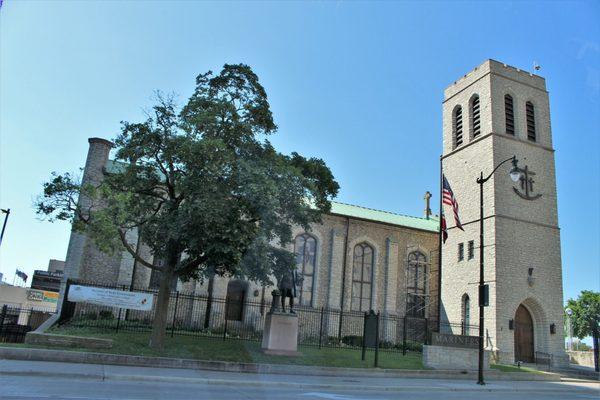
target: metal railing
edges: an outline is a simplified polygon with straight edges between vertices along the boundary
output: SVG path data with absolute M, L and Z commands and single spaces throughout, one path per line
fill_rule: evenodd
M 266 315 L 271 307 L 271 301 L 235 301 L 225 298 L 214 298 L 187 292 L 173 291 L 170 298 L 167 319 L 167 334 L 171 336 L 193 336 L 215 338 L 226 340 L 244 340 L 257 341 L 261 340 Z M 300 305 L 293 308 L 298 317 L 298 344 L 307 346 L 360 349 L 363 341 L 365 313 L 327 308 L 316 308 Z M 154 296 L 154 303 L 151 311 L 128 310 L 85 303 L 72 303 L 67 301 L 63 304 L 60 323 L 74 328 L 93 328 L 101 331 L 128 332 L 150 332 L 155 313 L 156 296 Z M 399 316 L 381 314 L 380 318 L 379 341 L 379 349 L 383 351 L 395 351 L 405 353 L 409 351 L 422 351 L 422 345 L 427 343 L 430 332 L 437 329 L 437 321 L 425 318 Z M 74 284 L 103 287 L 128 291 L 129 287 L 121 287 L 84 282 L 71 281 L 67 286 Z M 157 293 L 151 289 L 134 289 L 138 292 Z
M 0 310 L 0 343 L 23 343 L 26 333 L 36 329 L 56 312 L 53 310 L 30 308 L 23 308 L 3 305 Z

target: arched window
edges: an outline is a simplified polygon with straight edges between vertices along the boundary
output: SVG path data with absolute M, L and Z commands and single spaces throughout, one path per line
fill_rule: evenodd
M 371 309 L 372 279 L 372 275 L 374 259 L 374 251 L 372 247 L 366 243 L 361 243 L 355 246 L 353 256 L 352 298 L 351 301 L 351 309 L 355 311 L 368 311 Z
M 407 315 L 415 317 L 425 317 L 427 285 L 427 260 L 424 254 L 418 251 L 416 251 L 409 254 L 408 258 L 407 279 Z
M 459 106 L 455 108 L 453 115 L 453 119 L 454 137 L 455 147 L 460 146 L 463 142 L 463 135 L 462 112 L 462 107 Z
M 478 136 L 481 132 L 480 121 L 480 100 L 478 95 L 476 95 L 471 99 L 472 133 L 472 137 L 474 138 Z
M 226 306 L 226 310 L 225 314 L 227 320 L 242 321 L 245 297 L 246 297 L 247 283 L 239 280 L 230 280 L 227 285 Z
M 536 132 L 535 119 L 534 106 L 531 102 L 527 102 L 526 105 L 526 112 L 527 132 L 527 136 L 529 140 L 535 142 L 536 140 Z
M 470 324 L 470 299 L 468 295 L 464 294 L 462 298 L 462 314 L 461 318 L 462 322 L 461 327 L 462 325 L 462 330 L 461 334 L 464 335 L 468 335 L 470 334 L 469 330 Z
M 301 280 L 299 283 L 299 303 L 303 305 L 311 305 L 312 293 L 316 260 L 316 239 L 307 234 L 300 234 L 295 238 L 294 249 L 296 257 L 297 269 L 300 274 Z
M 505 105 L 505 115 L 506 133 L 511 135 L 515 135 L 515 123 L 514 118 L 513 97 L 508 94 L 504 95 Z

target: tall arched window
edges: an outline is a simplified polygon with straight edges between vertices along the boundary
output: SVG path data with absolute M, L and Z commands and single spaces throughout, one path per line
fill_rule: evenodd
M 244 282 L 240 280 L 230 280 L 227 285 L 226 304 L 226 308 L 225 315 L 227 320 L 242 321 L 244 308 L 244 303 L 246 295 L 246 291 L 248 286 L 247 282 Z
M 472 133 L 472 137 L 474 138 L 478 136 L 481 132 L 480 121 L 480 100 L 478 95 L 476 95 L 471 99 Z
M 470 324 L 470 299 L 468 295 L 464 294 L 462 298 L 462 330 L 461 334 L 464 335 L 468 335 L 470 334 L 469 330 Z
M 409 254 L 408 258 L 407 279 L 407 315 L 415 317 L 425 317 L 426 305 L 427 283 L 427 260 L 424 254 L 418 251 L 416 251 Z
M 299 286 L 299 303 L 303 305 L 311 305 L 314 275 L 316 260 L 316 239 L 307 234 L 301 234 L 296 237 L 294 245 L 294 250 L 296 257 L 297 269 L 302 279 Z
M 453 113 L 453 119 L 454 137 L 455 147 L 460 146 L 463 142 L 463 134 L 462 111 L 462 107 L 457 106 Z
M 526 112 L 527 132 L 527 136 L 530 141 L 536 141 L 536 134 L 535 117 L 534 106 L 531 102 L 527 102 L 526 105 Z
M 505 117 L 506 133 L 511 135 L 515 135 L 515 124 L 514 117 L 513 98 L 507 93 L 504 98 L 505 102 Z
M 372 281 L 372 275 L 374 259 L 374 251 L 372 247 L 366 243 L 361 243 L 355 246 L 353 256 L 352 298 L 351 301 L 351 309 L 355 311 L 369 311 L 371 307 Z

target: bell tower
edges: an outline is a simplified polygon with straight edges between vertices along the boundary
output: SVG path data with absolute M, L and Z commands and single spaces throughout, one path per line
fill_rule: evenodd
M 482 172 L 485 178 L 504 160 L 516 155 L 521 173 L 519 181 L 513 182 L 509 176 L 511 163 L 503 164 L 483 186 L 484 220 L 484 279 L 489 288 L 489 304 L 485 309 L 485 347 L 498 362 L 533 361 L 536 356 L 550 358 L 555 365 L 566 361 L 563 339 L 563 302 L 560 233 L 558 224 L 555 168 L 550 121 L 549 100 L 544 78 L 492 60 L 488 60 L 446 88 L 443 105 L 443 144 L 442 167 L 459 205 L 459 213 L 464 232 L 455 226 L 451 207 L 445 206 L 449 238 L 442 246 L 442 331 L 478 336 L 479 235 L 480 203 L 479 185 L 475 182 Z

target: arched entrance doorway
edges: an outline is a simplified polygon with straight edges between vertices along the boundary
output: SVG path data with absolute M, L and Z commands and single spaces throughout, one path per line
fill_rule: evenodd
M 515 361 L 534 362 L 534 329 L 533 320 L 529 311 L 523 305 L 519 305 L 516 312 L 514 323 L 514 335 L 515 357 Z

